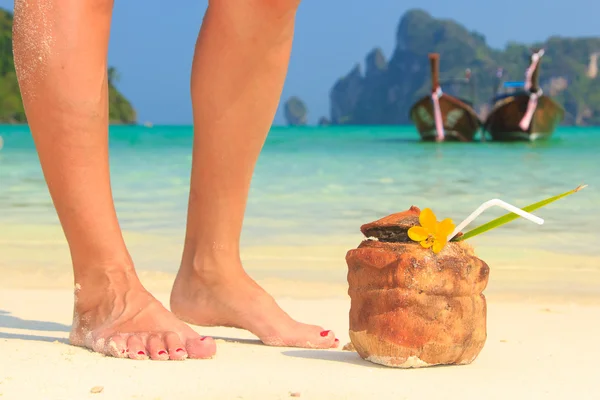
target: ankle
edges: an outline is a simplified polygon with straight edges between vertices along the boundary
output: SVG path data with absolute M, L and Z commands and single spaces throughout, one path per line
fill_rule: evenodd
M 128 256 L 118 259 L 109 259 L 100 261 L 96 260 L 85 260 L 87 261 L 78 260 L 73 264 L 75 283 L 80 285 L 91 282 L 96 285 L 106 284 L 110 284 L 114 282 L 128 282 L 137 280 L 137 275 L 131 258 Z
M 184 247 L 181 264 L 181 269 L 200 275 L 210 274 L 216 270 L 220 270 L 224 268 L 230 268 L 240 264 L 239 241 L 213 241 L 209 243 L 186 240 Z
M 234 251 L 220 249 L 207 251 L 192 255 L 186 254 L 182 259 L 182 263 L 177 276 L 177 283 L 181 283 L 185 282 L 195 286 L 213 286 L 227 281 L 232 278 L 238 277 L 246 272 L 242 268 L 239 252 L 236 247 Z
M 144 290 L 132 264 L 130 263 L 111 263 L 107 264 L 88 264 L 84 268 L 80 268 L 75 275 L 75 308 L 81 307 L 86 308 L 108 301 L 132 291 Z

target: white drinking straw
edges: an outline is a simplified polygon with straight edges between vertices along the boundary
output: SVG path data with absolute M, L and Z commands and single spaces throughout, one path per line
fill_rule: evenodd
M 539 225 L 543 225 L 544 220 L 534 215 L 514 206 L 503 201 L 499 199 L 493 199 L 484 203 L 479 207 L 462 222 L 457 226 L 453 232 L 449 235 L 447 240 L 449 241 L 453 238 L 463 229 L 487 209 L 494 206 L 498 206 L 505 209 L 526 219 Z

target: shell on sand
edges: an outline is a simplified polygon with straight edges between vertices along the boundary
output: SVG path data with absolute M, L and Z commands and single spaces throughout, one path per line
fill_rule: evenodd
M 488 283 L 489 267 L 485 262 L 476 257 L 471 246 L 463 242 L 448 243 L 438 255 L 408 239 L 406 231 L 417 224 L 420 211 L 416 206 L 407 211 L 391 215 L 362 227 L 363 234 L 380 240 L 365 240 L 355 249 L 350 250 L 347 255 L 349 294 L 351 299 L 350 320 L 350 340 L 362 358 L 378 364 L 401 368 L 413 368 L 444 364 L 469 364 L 478 356 L 486 341 L 486 302 L 483 292 Z

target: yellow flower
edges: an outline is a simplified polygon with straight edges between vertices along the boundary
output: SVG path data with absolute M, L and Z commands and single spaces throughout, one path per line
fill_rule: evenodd
M 454 231 L 455 226 L 451 219 L 446 219 L 438 223 L 436 216 L 430 208 L 426 208 L 421 211 L 419 218 L 420 226 L 414 226 L 408 230 L 408 237 L 414 241 L 419 242 L 423 248 L 432 248 L 433 252 L 437 254 L 442 250 L 447 243 L 447 237 Z

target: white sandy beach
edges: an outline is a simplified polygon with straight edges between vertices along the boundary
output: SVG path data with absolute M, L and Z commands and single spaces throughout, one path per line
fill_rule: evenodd
M 597 361 L 600 357 L 600 307 L 598 259 L 537 252 L 519 256 L 520 265 L 511 264 L 500 248 L 480 246 L 492 270 L 488 290 L 488 340 L 479 357 L 470 365 L 407 370 L 385 368 L 361 360 L 357 353 L 341 350 L 313 350 L 265 347 L 247 332 L 225 328 L 197 329 L 218 339 L 217 356 L 211 360 L 190 360 L 183 362 L 134 361 L 109 358 L 67 344 L 72 302 L 72 283 L 67 249 L 58 227 L 18 228 L 0 225 L 0 396 L 4 399 L 256 399 L 283 399 L 297 397 L 309 399 L 597 399 L 600 395 Z M 349 299 L 346 292 L 343 244 L 299 248 L 248 247 L 243 252 L 249 269 L 291 315 L 301 320 L 320 324 L 335 331 L 343 344 L 347 343 Z M 145 284 L 166 304 L 173 273 L 146 270 L 139 272 Z M 158 238 L 127 235 L 134 254 L 142 255 L 147 245 L 160 249 Z M 158 260 L 176 255 L 179 247 L 165 244 L 155 256 Z M 303 269 L 307 271 L 295 280 L 281 271 L 283 263 L 292 271 Z M 101 393 L 90 393 L 93 388 L 102 387 Z M 546 266 L 543 274 L 536 263 Z M 326 279 L 319 279 L 320 267 Z
M 398 370 L 378 366 L 362 360 L 356 353 L 340 350 L 312 350 L 263 347 L 245 332 L 231 329 L 203 329 L 202 332 L 218 338 L 218 354 L 213 360 L 190 360 L 183 362 L 161 362 L 122 360 L 105 357 L 66 344 L 70 320 L 71 293 L 67 290 L 3 290 L 0 297 L 3 310 L 0 319 L 0 394 L 7 399 L 78 399 L 95 398 L 128 399 L 286 399 L 295 394 L 308 399 L 438 399 L 596 399 L 599 393 L 597 376 L 600 351 L 597 340 L 600 335 L 600 305 L 539 302 L 515 303 L 492 299 L 489 303 L 488 340 L 481 354 L 472 365 L 408 370 Z M 315 299 L 286 299 L 280 302 L 295 317 L 320 323 L 334 329 L 344 344 L 348 341 L 347 328 L 348 300 L 341 298 Z M 102 393 L 92 395 L 91 388 L 103 387 Z M 165 302 L 167 293 L 158 297 Z

